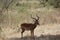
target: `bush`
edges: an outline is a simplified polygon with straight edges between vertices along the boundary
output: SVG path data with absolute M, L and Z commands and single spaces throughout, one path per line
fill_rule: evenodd
M 60 8 L 60 0 L 48 0 L 49 5 L 54 6 L 54 8 Z

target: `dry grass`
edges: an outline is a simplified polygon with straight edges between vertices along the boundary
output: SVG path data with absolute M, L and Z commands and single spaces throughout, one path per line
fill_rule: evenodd
M 59 40 L 60 40 L 59 36 L 60 38 L 60 24 L 50 24 L 46 25 L 37 26 L 37 29 L 36 27 L 34 34 L 35 32 L 35 36 L 34 39 L 37 40 L 56 40 L 54 39 Z M 21 33 L 20 35 L 21 30 L 18 34 L 18 32 L 14 33 L 16 32 L 12 32 L 13 30 L 6 29 L 5 31 L 5 33 L 6 31 L 5 36 L 8 40 L 32 40 L 30 36 L 30 31 L 25 31 L 24 33 L 24 37 L 21 39 Z M 28 35 L 28 36 L 27 37 L 27 35 Z

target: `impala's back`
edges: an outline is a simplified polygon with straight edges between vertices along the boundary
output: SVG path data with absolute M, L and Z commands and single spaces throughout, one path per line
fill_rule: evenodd
M 21 24 L 21 29 L 28 30 L 33 30 L 35 26 L 34 24 L 30 23 L 25 23 Z

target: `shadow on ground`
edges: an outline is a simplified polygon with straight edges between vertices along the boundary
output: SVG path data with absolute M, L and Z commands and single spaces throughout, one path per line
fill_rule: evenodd
M 9 40 L 60 40 L 60 35 L 42 35 L 38 37 L 36 36 L 33 37 L 35 38 L 32 38 L 28 36 L 29 37 L 26 36 L 22 38 L 9 38 Z

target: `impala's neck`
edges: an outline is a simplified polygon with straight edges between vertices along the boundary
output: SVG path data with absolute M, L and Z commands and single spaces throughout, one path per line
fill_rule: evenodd
M 37 26 L 37 23 L 34 23 L 34 28 L 38 27 Z
M 35 26 L 37 26 L 37 23 L 34 23 Z

